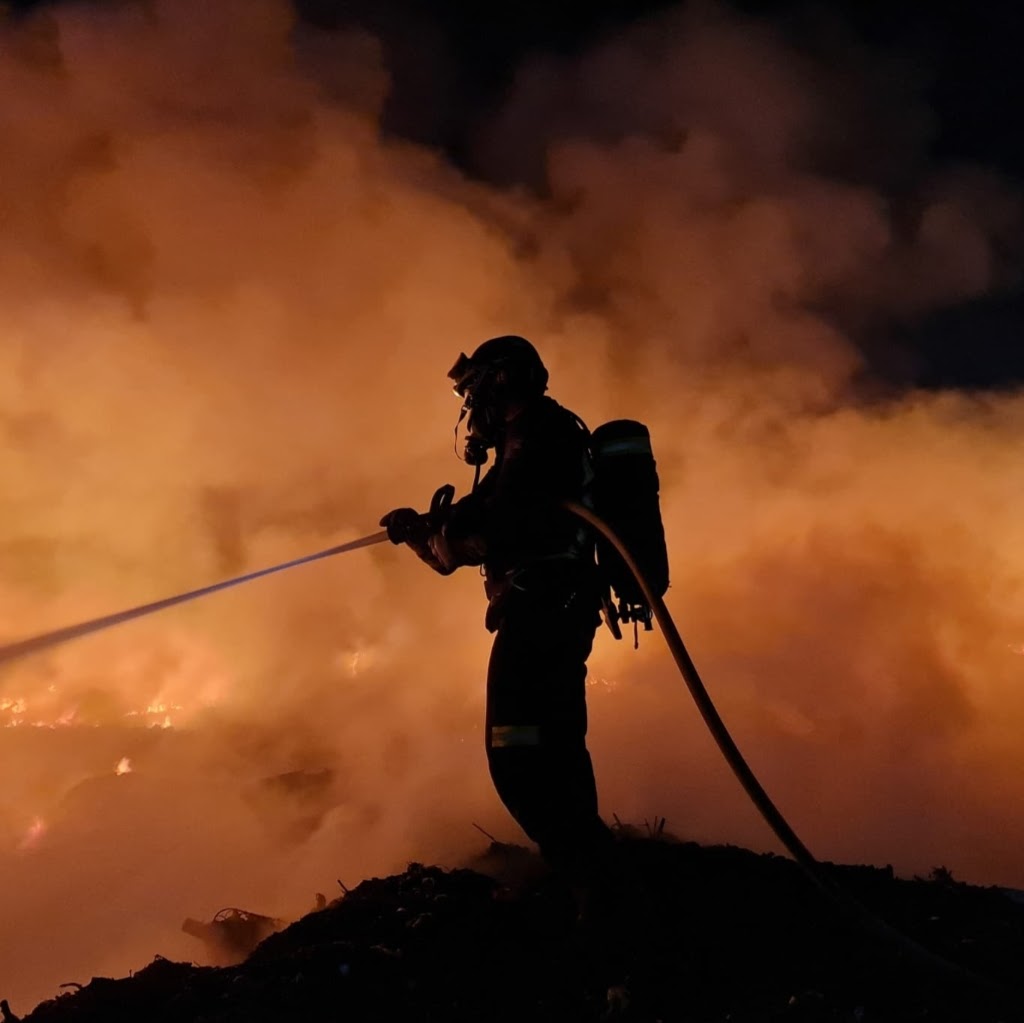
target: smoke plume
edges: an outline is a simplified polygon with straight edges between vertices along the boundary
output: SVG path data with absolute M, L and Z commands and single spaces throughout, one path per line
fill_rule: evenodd
M 273 0 L 160 0 L 142 5 L 65 5 L 0 27 L 0 598 L 6 637 L 17 638 L 368 534 L 389 507 L 426 504 L 438 483 L 472 479 L 451 453 L 457 406 L 443 375 L 458 353 L 497 333 L 533 338 L 551 369 L 552 394 L 593 424 L 622 414 L 650 424 L 659 463 L 674 585 L 667 598 L 720 710 L 770 793 L 817 855 L 923 872 L 942 862 L 967 880 L 1020 885 L 1024 632 L 1021 395 L 893 393 L 867 374 L 862 352 L 919 315 L 998 289 L 1016 278 L 1009 241 L 1021 221 L 1014 189 L 984 169 L 932 165 L 926 157 L 932 127 L 920 75 L 832 30 L 811 46 L 710 5 L 667 14 L 572 58 L 530 60 L 479 139 L 475 159 L 492 183 L 469 179 L 437 153 L 379 132 L 389 81 L 378 41 L 360 32 L 314 33 Z M 25 1007 L 65 982 L 203 951 L 177 927 L 229 904 L 285 917 L 311 909 L 315 893 L 424 858 L 453 864 L 479 841 L 470 824 L 519 840 L 487 780 L 480 725 L 487 646 L 478 576 L 434 577 L 406 552 L 383 547 L 308 566 L 5 668 L 1 677 L 0 992 Z M 635 821 L 662 814 L 682 837 L 776 848 L 707 738 L 657 635 L 634 651 L 602 634 L 591 663 L 591 741 L 605 815 Z

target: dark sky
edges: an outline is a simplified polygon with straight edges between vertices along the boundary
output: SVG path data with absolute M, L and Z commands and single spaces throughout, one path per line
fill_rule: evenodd
M 1010 0 L 943 5 L 928 0 L 834 0 L 827 4 L 794 3 L 789 0 L 727 0 L 730 8 L 797 26 L 813 20 L 822 7 L 838 15 L 868 42 L 887 47 L 903 46 L 928 55 L 934 82 L 929 95 L 941 121 L 936 151 L 995 164 L 1024 179 L 1024 137 L 1014 123 L 1024 95 L 1024 75 L 1020 70 L 1020 55 L 1024 50 L 1024 8 Z M 431 4 L 422 0 L 294 0 L 297 9 L 310 21 L 327 26 L 357 21 L 371 28 L 397 48 L 421 39 L 408 28 L 418 23 L 429 28 L 445 44 L 455 77 L 468 94 L 475 94 L 484 102 L 494 100 L 526 54 L 539 50 L 568 53 L 578 51 L 617 26 L 679 4 L 656 0 L 592 0 L 585 5 L 529 0 L 492 0 L 485 4 L 440 0 Z
M 434 0 L 292 0 L 303 18 L 324 28 L 359 23 L 383 40 L 394 79 L 384 127 L 390 131 L 442 149 L 469 174 L 482 173 L 473 160 L 473 143 L 478 127 L 498 106 L 521 61 L 538 52 L 570 54 L 584 49 L 603 35 L 644 16 L 678 4 L 655 0 L 591 0 L 585 5 L 548 0 Z M 928 0 L 838 0 L 817 4 L 787 0 L 727 0 L 727 5 L 744 13 L 767 17 L 794 35 L 837 16 L 870 46 L 904 53 L 925 67 L 930 84 L 925 95 L 937 118 L 930 154 L 936 161 L 968 161 L 994 168 L 1024 188 L 1024 132 L 1019 125 L 1024 102 L 1024 76 L 1019 67 L 1024 50 L 1024 7 L 1014 0 L 943 4 Z M 877 369 L 900 378 L 899 383 L 923 386 L 1008 387 L 1024 381 L 1024 291 L 1021 287 L 949 310 L 903 329 L 896 358 L 879 351 Z M 14 0 L 11 6 L 24 11 L 53 0 Z
M 356 20 L 380 35 L 392 50 L 398 72 L 389 113 L 389 128 L 441 147 L 473 174 L 471 143 L 475 125 L 497 105 L 518 64 L 536 50 L 572 54 L 614 28 L 672 5 L 658 0 L 592 0 L 586 5 L 530 0 L 492 0 L 485 4 L 407 0 L 294 0 L 304 16 L 324 26 Z M 1010 0 L 942 5 L 929 0 L 843 0 L 826 5 L 765 0 L 732 0 L 729 5 L 745 13 L 769 17 L 799 35 L 802 26 L 817 25 L 822 14 L 837 15 L 871 46 L 901 51 L 925 64 L 931 83 L 926 96 L 938 119 L 930 153 L 938 161 L 969 161 L 995 168 L 1024 185 L 1024 132 L 1019 127 L 1019 111 L 1024 108 L 1024 75 L 1020 70 L 1020 54 L 1024 52 L 1024 8 Z M 918 386 L 1011 387 L 1024 379 L 1024 293 L 1024 287 L 946 311 L 903 329 L 900 354 L 877 352 L 878 369 Z M 426 32 L 445 54 L 448 76 L 439 78 L 408 58 L 423 40 Z

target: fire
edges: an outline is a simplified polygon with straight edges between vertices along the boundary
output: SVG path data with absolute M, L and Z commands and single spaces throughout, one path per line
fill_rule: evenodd
M 366 644 L 359 644 L 339 651 L 332 657 L 332 665 L 335 670 L 352 678 L 365 674 L 380 664 L 382 651 L 379 647 Z
M 221 702 L 232 690 L 232 680 L 219 655 L 192 635 L 174 630 L 157 621 L 141 634 L 128 632 L 111 637 L 99 646 L 68 645 L 49 660 L 41 659 L 17 666 L 18 681 L 6 681 L 0 692 L 0 727 L 26 726 L 47 729 L 106 726 L 161 728 L 188 725 L 198 713 Z
M 173 727 L 173 721 L 168 711 L 182 712 L 186 710 L 183 704 L 168 704 L 160 702 L 151 702 L 142 710 L 135 710 L 127 712 L 124 716 L 130 719 L 138 719 L 137 724 L 145 727 L 166 729 Z
M 39 842 L 48 829 L 46 823 L 42 818 L 37 816 L 32 821 L 24 836 L 17 847 L 19 851 L 26 851 L 35 847 Z
M 115 768 L 115 774 L 119 776 L 129 773 L 132 773 L 133 769 L 131 761 L 129 757 L 126 756 L 121 758 Z
M 961 876 L 1021 884 L 1024 826 L 1011 811 L 1024 797 L 1019 738 L 1024 706 L 1012 642 L 1024 629 L 1020 448 L 1024 401 L 920 396 L 861 404 L 859 350 L 840 333 L 847 319 L 878 336 L 999 278 L 1017 202 L 1000 180 L 925 171 L 928 152 L 912 153 L 924 96 L 897 97 L 877 146 L 855 131 L 848 175 L 840 135 L 822 132 L 856 84 L 853 67 L 823 70 L 728 16 L 618 42 L 566 69 L 546 60 L 513 89 L 487 149 L 495 165 L 549 163 L 544 188 L 509 191 L 466 180 L 437 153 L 381 141 L 374 117 L 387 92 L 387 71 L 361 42 L 349 61 L 294 59 L 291 20 L 268 14 L 273 1 L 167 2 L 148 6 L 43 4 L 40 37 L 10 38 L 31 20 L 0 18 L 0 123 L 7 143 L 0 217 L 0 420 L 5 483 L 0 618 L 14 639 L 323 548 L 335 529 L 361 536 L 388 507 L 422 503 L 445 478 L 470 485 L 448 444 L 457 409 L 443 377 L 459 348 L 509 330 L 533 337 L 551 366 L 553 395 L 593 424 L 622 415 L 647 419 L 656 441 L 676 587 L 668 600 L 737 739 L 799 830 L 806 822 L 830 858 L 895 856 L 916 871 L 962 849 Z M 11 845 L 41 841 L 54 858 L 0 900 L 4 975 L 41 994 L 55 980 L 114 967 L 114 949 L 148 950 L 158 908 L 141 883 L 184 902 L 205 894 L 305 887 L 323 870 L 375 871 L 420 851 L 481 805 L 499 812 L 478 755 L 456 742 L 477 728 L 487 644 L 478 583 L 469 571 L 442 581 L 402 552 L 385 548 L 288 573 L 10 665 L 0 679 L 0 746 Z M 628 638 L 592 675 L 593 749 L 607 812 L 652 806 L 709 839 L 765 841 L 699 725 L 658 639 L 633 656 Z M 264 776 L 337 767 L 340 806 L 303 851 L 275 851 L 241 795 Z M 154 799 L 109 776 L 125 749 L 142 758 Z M 57 958 L 52 937 L 73 903 L 79 959 Z M 108 893 L 123 886 L 131 910 L 115 926 Z M 644 104 L 620 104 L 623 75 Z M 865 112 L 874 106 L 883 79 L 871 76 Z
M 7 719 L 1 719 L 3 727 L 11 728 L 23 726 L 51 729 L 77 727 L 92 727 L 102 724 L 122 723 L 129 727 L 170 728 L 175 724 L 172 715 L 187 714 L 186 707 L 183 703 L 171 703 L 158 700 L 147 701 L 143 707 L 122 712 L 116 719 L 97 718 L 83 713 L 80 705 L 76 702 L 65 705 L 53 700 L 31 701 L 24 697 L 2 697 L 0 701 L 0 714 L 5 714 Z M 49 694 L 55 694 L 54 688 L 50 686 Z M 32 717 L 28 716 L 31 705 Z

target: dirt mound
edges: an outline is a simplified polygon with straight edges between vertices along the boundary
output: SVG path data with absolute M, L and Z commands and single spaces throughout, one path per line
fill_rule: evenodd
M 24 1023 L 205 1021 L 209 1023 L 351 1020 L 493 1021 L 702 1020 L 871 1023 L 919 1020 L 982 1023 L 1015 1018 L 1014 994 L 1000 1000 L 980 986 L 918 965 L 847 923 L 790 860 L 734 848 L 645 840 L 621 842 L 621 885 L 616 912 L 601 924 L 578 920 L 574 897 L 553 878 L 522 880 L 522 858 L 497 847 L 485 858 L 499 876 L 412 864 L 404 874 L 365 881 L 344 897 L 266 939 L 242 964 L 221 969 L 157 960 L 130 978 L 95 978 L 82 989 L 39 1005 Z M 939 869 L 931 879 L 897 880 L 888 868 L 829 867 L 855 897 L 930 949 L 1003 985 L 1016 984 L 1024 951 L 1024 908 L 1001 891 L 960 884 Z M 515 860 L 516 885 L 501 876 L 500 864 Z

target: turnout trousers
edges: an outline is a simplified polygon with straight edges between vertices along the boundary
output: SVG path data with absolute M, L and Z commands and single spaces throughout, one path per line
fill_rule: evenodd
M 587 718 L 585 691 L 587 661 L 600 619 L 591 602 L 576 593 L 567 603 L 538 598 L 528 593 L 518 593 L 501 618 L 490 657 L 487 682 L 486 749 L 491 777 L 499 797 L 526 834 L 538 845 L 546 861 L 573 881 L 585 884 L 601 871 L 612 834 L 598 815 L 597 793 L 591 759 L 586 746 Z

